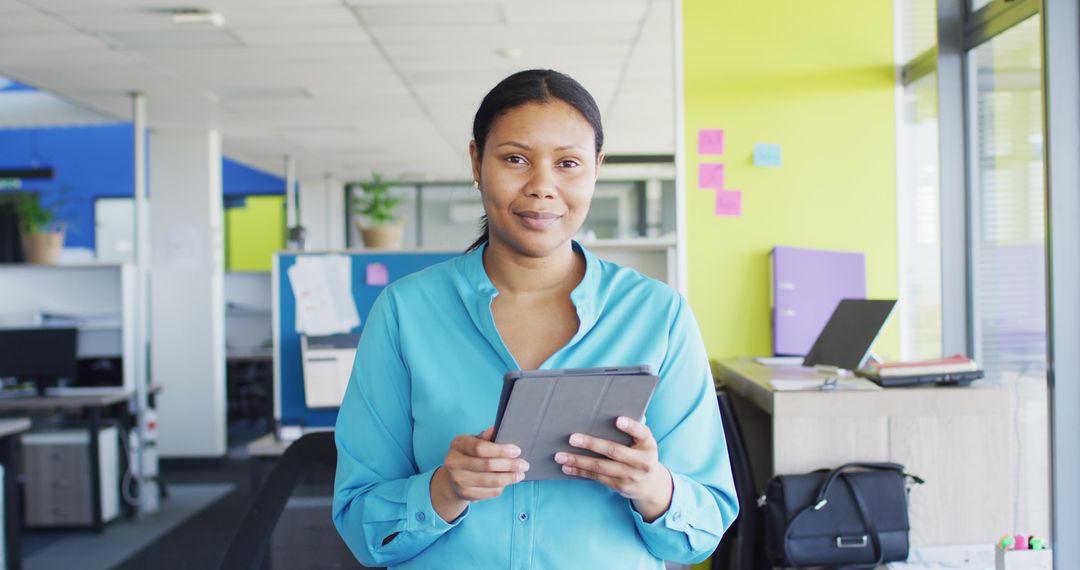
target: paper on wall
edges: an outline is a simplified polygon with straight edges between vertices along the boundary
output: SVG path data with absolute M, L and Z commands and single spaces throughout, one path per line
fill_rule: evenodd
M 350 378 L 355 356 L 355 347 L 351 349 L 332 351 L 332 355 L 315 358 L 305 356 L 303 372 L 304 376 L 305 404 L 309 408 L 332 407 L 340 406 Z
M 702 128 L 698 130 L 698 153 L 706 155 L 720 155 L 724 154 L 724 129 Z
M 299 256 L 296 262 L 287 272 L 296 302 L 296 332 L 301 334 L 324 335 L 349 332 L 360 324 L 359 314 L 351 292 L 351 261 L 348 256 L 338 255 L 320 256 Z

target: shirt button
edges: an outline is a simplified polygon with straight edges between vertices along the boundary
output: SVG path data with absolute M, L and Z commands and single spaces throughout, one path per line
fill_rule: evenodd
M 519 513 L 518 517 L 521 522 L 525 522 L 527 521 L 529 517 L 528 513 L 524 512 L 520 512 L 522 513 Z
M 424 522 L 426 518 L 426 516 L 424 512 L 417 512 L 415 516 L 416 520 L 419 522 Z

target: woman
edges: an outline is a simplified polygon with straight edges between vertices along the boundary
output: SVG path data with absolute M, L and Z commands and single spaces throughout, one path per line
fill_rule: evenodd
M 339 454 L 334 504 L 334 522 L 349 547 L 364 564 L 407 568 L 663 568 L 662 559 L 688 563 L 706 558 L 737 514 L 737 504 L 707 360 L 699 331 L 685 301 L 667 286 L 597 258 L 571 239 L 586 217 L 603 157 L 601 119 L 594 99 L 572 78 L 547 69 L 516 73 L 499 83 L 484 99 L 476 115 L 470 147 L 475 184 L 482 197 L 486 218 L 483 234 L 465 255 L 400 280 L 388 287 L 373 305 L 359 344 L 354 370 L 338 417 L 336 433 Z M 574 433 L 569 444 L 599 453 L 604 459 L 561 453 L 555 458 L 572 480 L 521 482 L 528 467 L 516 446 L 490 441 L 504 373 L 516 370 L 648 364 L 661 378 L 645 416 L 648 425 L 620 417 L 616 426 L 634 438 L 631 447 Z

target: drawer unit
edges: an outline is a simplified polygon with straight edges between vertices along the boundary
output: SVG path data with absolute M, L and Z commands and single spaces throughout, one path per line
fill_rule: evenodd
M 30 433 L 22 436 L 23 461 L 25 472 L 24 500 L 25 508 L 25 525 L 32 527 L 61 527 L 94 525 L 90 450 L 89 445 L 89 431 L 84 429 L 71 429 Z M 116 517 L 119 511 L 119 476 L 118 433 L 116 427 L 101 428 L 98 435 L 99 473 L 102 522 L 106 522 Z

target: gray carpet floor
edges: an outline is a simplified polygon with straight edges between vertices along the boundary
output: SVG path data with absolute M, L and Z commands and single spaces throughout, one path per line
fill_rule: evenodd
M 204 509 L 212 505 L 233 490 L 234 485 L 225 483 L 170 484 L 168 498 L 162 501 L 159 513 L 131 520 L 121 517 L 108 524 L 101 535 L 88 531 L 25 531 L 23 543 L 23 567 L 27 570 L 52 570 L 64 568 L 77 568 L 88 570 L 113 568 L 150 544 L 164 536 Z

